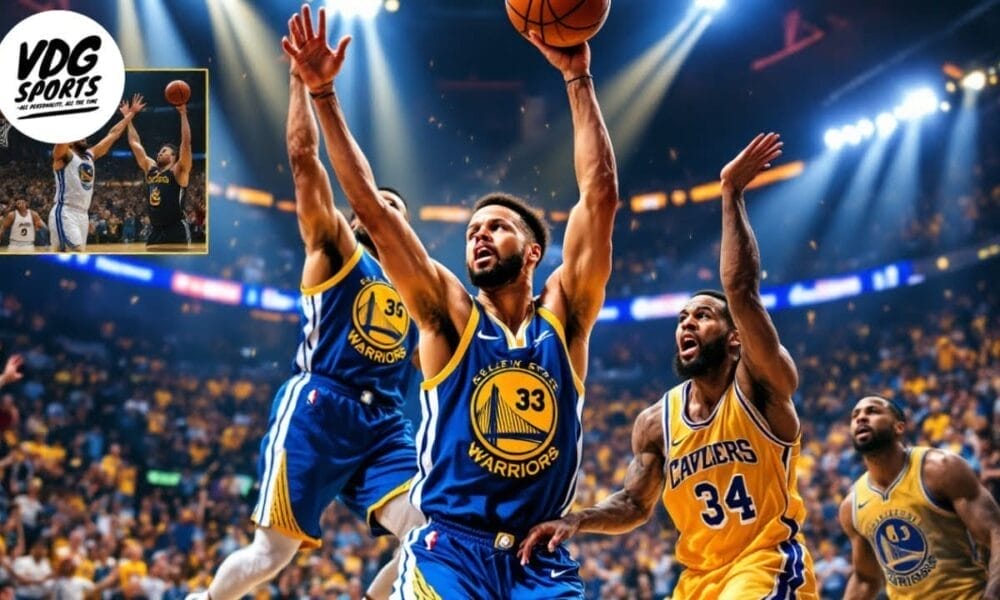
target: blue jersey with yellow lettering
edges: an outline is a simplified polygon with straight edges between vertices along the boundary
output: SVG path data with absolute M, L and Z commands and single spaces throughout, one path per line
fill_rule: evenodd
M 520 534 L 539 522 L 560 517 L 572 504 L 581 452 L 582 381 L 574 374 L 567 352 L 563 326 L 551 311 L 539 306 L 515 336 L 474 299 L 470 317 L 452 359 L 438 375 L 422 383 L 422 421 L 417 438 L 418 474 L 410 493 L 411 503 L 430 518 L 440 517 L 479 530 L 502 529 Z
M 325 376 L 350 389 L 358 390 L 360 398 L 379 403 L 402 404 L 406 388 L 413 371 L 411 355 L 416 345 L 416 330 L 398 294 L 388 281 L 380 264 L 359 244 L 354 253 L 334 276 L 318 286 L 302 289 L 302 329 L 293 367 L 295 373 L 307 372 Z

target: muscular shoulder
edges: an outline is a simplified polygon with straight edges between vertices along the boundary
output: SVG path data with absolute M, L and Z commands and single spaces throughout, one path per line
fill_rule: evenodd
M 921 468 L 921 477 L 926 490 L 931 494 L 932 498 L 946 504 L 950 504 L 951 499 L 963 496 L 978 485 L 978 480 L 968 463 L 957 455 L 943 450 L 929 449 L 923 457 Z
M 663 432 L 663 412 L 666 398 L 662 398 L 657 403 L 643 410 L 636 419 L 633 430 L 633 444 L 638 451 L 663 454 L 664 445 Z

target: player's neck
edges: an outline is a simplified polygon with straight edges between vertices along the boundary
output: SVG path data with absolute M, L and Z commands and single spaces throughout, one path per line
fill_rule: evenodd
M 885 449 L 874 453 L 864 455 L 864 460 L 869 473 L 869 479 L 874 486 L 884 491 L 893 483 L 905 466 L 908 456 L 905 448 L 898 442 Z
M 480 289 L 477 299 L 489 312 L 503 323 L 512 331 L 518 331 L 521 325 L 533 312 L 532 288 L 530 279 L 520 277 L 512 283 L 492 289 Z
M 736 363 L 727 358 L 725 362 L 712 372 L 691 379 L 692 384 L 688 396 L 688 405 L 703 406 L 706 410 L 706 415 L 710 414 L 715 407 L 722 399 L 728 388 L 732 383 L 735 376 Z M 688 415 L 692 417 L 697 417 L 697 415 Z
M 28 209 L 23 210 L 23 211 L 19 209 L 16 209 L 17 213 L 18 214 L 23 217 L 27 217 L 29 213 Z

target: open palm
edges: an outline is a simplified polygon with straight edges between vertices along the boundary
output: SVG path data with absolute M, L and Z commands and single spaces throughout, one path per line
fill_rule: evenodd
M 762 171 L 770 167 L 770 163 L 781 155 L 783 144 L 780 140 L 780 135 L 773 133 L 757 135 L 752 142 L 722 169 L 720 176 L 723 186 L 738 192 L 743 190 Z
M 347 46 L 350 42 L 350 36 L 346 36 L 340 40 L 336 49 L 331 48 L 325 39 L 327 33 L 325 8 L 320 8 L 318 16 L 318 28 L 314 30 L 309 5 L 303 5 L 301 13 L 293 16 L 289 21 L 289 35 L 282 38 L 282 47 L 293 63 L 293 68 L 310 90 L 317 91 L 324 89 L 335 79 L 343 64 Z

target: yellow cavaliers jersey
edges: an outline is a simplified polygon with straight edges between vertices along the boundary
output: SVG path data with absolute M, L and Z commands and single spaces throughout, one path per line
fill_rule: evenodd
M 801 580 L 808 559 L 800 531 L 805 514 L 804 504 L 797 490 L 795 465 L 800 451 L 799 441 L 785 444 L 771 433 L 762 415 L 740 392 L 735 382 L 728 388 L 710 416 L 702 422 L 693 422 L 685 413 L 691 382 L 687 381 L 669 391 L 665 398 L 664 423 L 666 464 L 663 503 L 680 533 L 675 556 L 686 567 L 695 571 L 711 571 L 730 564 L 745 554 L 771 549 L 784 555 L 787 572 L 776 575 L 791 587 Z
M 987 576 L 985 563 L 978 561 L 976 546 L 964 524 L 953 511 L 939 505 L 927 493 L 922 480 L 923 461 L 930 448 L 915 447 L 907 450 L 907 459 L 901 472 L 885 492 L 878 491 L 871 485 L 868 472 L 858 479 L 853 488 L 852 518 L 855 530 L 867 539 L 878 559 L 886 580 L 888 596 L 893 599 L 942 598 L 953 600 L 981 598 L 985 588 Z

